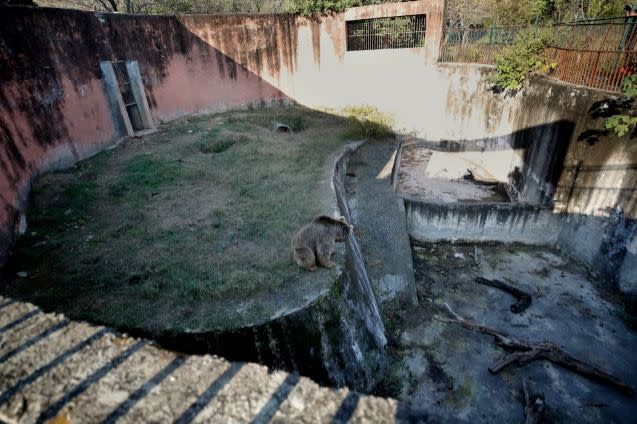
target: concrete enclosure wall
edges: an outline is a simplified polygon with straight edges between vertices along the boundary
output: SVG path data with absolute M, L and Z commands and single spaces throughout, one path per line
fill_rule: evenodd
M 515 96 L 494 93 L 486 77 L 494 68 L 477 65 L 446 65 L 437 65 L 429 73 L 429 85 L 436 100 L 428 102 L 420 122 L 410 128 L 414 138 L 436 149 L 469 153 L 474 152 L 497 179 L 508 184 L 517 204 L 503 204 L 488 213 L 493 219 L 483 216 L 485 211 L 474 205 L 455 205 L 447 208 L 441 216 L 440 205 L 430 204 L 426 207 L 416 203 L 409 207 L 412 230 L 419 227 L 412 235 L 425 239 L 441 237 L 440 231 L 446 231 L 453 239 L 515 241 L 550 245 L 556 242 L 568 254 L 610 280 L 616 280 L 624 293 L 637 294 L 637 274 L 629 272 L 637 266 L 635 246 L 637 223 L 637 144 L 631 137 L 620 138 L 602 133 L 604 109 L 610 113 L 621 99 L 618 95 L 563 83 L 543 77 L 534 77 L 529 86 Z M 522 226 L 510 225 L 522 222 L 515 218 L 526 214 L 533 217 Z M 537 216 L 537 207 L 549 207 Z M 501 231 L 488 231 L 494 225 L 500 226 Z M 466 224 L 459 230 L 457 222 Z M 544 231 L 545 225 L 553 231 Z M 496 219 L 508 214 L 508 218 Z
M 493 241 L 509 243 L 518 242 L 533 245 L 551 245 L 557 243 L 560 227 L 558 216 L 552 213 L 551 209 L 544 206 L 528 205 L 521 205 L 513 203 L 448 203 L 442 204 L 428 203 L 405 199 L 405 205 L 409 235 L 415 239 L 422 241 Z
M 25 207 L 30 181 L 40 173 L 67 166 L 112 144 L 127 133 L 107 96 L 100 68 L 100 61 L 132 60 L 138 63 L 154 121 L 168 120 L 202 110 L 214 110 L 253 103 L 270 102 L 287 98 L 279 90 L 193 34 L 176 17 L 103 14 L 53 9 L 7 8 L 0 15 L 0 262 L 4 262 L 17 220 L 18 212 Z
M 622 284 L 637 291 L 637 282 L 629 262 L 637 259 L 634 229 L 637 212 L 637 142 L 594 134 L 603 122 L 591 109 L 615 95 L 536 77 L 528 88 L 514 97 L 492 93 L 485 77 L 493 69 L 485 66 L 436 64 L 444 23 L 445 0 L 427 0 L 348 9 L 345 13 L 313 19 L 284 15 L 189 16 L 178 17 L 99 14 L 64 10 L 16 8 L 5 9 L 0 19 L 0 166 L 0 263 L 4 260 L 32 178 L 42 172 L 70 164 L 105 147 L 125 134 L 106 96 L 99 67 L 99 61 L 137 60 L 155 122 L 202 110 L 215 110 L 251 103 L 290 99 L 308 106 L 339 107 L 355 104 L 370 104 L 393 116 L 397 127 L 439 148 L 477 151 L 493 156 L 494 174 L 511 186 L 517 200 L 552 207 L 555 214 L 566 214 L 560 225 L 560 242 L 579 259 L 601 270 L 621 269 Z M 346 50 L 346 21 L 359 19 L 426 14 L 426 39 L 423 47 L 391 50 L 355 51 Z

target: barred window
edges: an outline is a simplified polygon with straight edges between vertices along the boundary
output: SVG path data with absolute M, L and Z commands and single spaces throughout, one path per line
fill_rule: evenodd
M 346 22 L 347 28 L 347 50 L 350 51 L 407 48 L 420 47 L 424 46 L 426 27 L 426 15 L 413 15 L 411 16 L 405 16 L 369 19 Z

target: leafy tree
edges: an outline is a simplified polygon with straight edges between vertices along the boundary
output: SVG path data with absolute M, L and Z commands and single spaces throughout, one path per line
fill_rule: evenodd
M 481 0 L 449 0 L 447 8 L 447 16 L 453 24 L 456 29 L 461 29 L 488 26 L 493 17 L 491 5 L 489 1 Z
M 305 16 L 335 12 L 340 12 L 350 7 L 361 6 L 364 2 L 361 0 L 294 0 L 289 2 L 287 11 Z
M 502 53 L 496 57 L 496 72 L 490 77 L 490 81 L 499 89 L 512 92 L 518 91 L 528 77 L 530 73 L 539 71 L 548 72 L 556 67 L 556 63 L 550 63 L 545 53 L 546 47 L 552 43 L 553 39 L 553 33 L 549 28 L 530 27 L 518 32 L 512 45 L 507 47 Z
M 579 19 L 594 19 L 606 17 L 614 17 L 623 15 L 623 8 L 626 2 L 625 0 L 547 0 L 548 7 L 548 11 L 553 22 L 570 22 Z
M 547 0 L 491 0 L 490 4 L 492 12 L 498 26 L 521 26 L 528 25 L 536 18 L 546 14 L 548 4 Z

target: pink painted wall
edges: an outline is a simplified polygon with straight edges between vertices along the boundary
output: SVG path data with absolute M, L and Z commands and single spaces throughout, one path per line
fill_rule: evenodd
M 5 261 L 7 249 L 14 237 L 13 229 L 18 211 L 25 207 L 31 180 L 40 173 L 67 166 L 110 145 L 126 134 L 109 102 L 101 80 L 100 61 L 127 60 L 138 61 L 152 115 L 156 123 L 199 111 L 213 111 L 249 104 L 291 99 L 303 104 L 335 107 L 365 103 L 377 105 L 382 109 L 405 109 L 400 99 L 429 84 L 419 77 L 436 62 L 443 26 L 444 0 L 425 0 L 350 9 L 344 13 L 315 19 L 308 19 L 287 15 L 146 16 L 92 13 L 58 9 L 6 8 L 0 16 L 0 196 L 0 265 Z M 346 21 L 350 20 L 415 14 L 427 14 L 427 34 L 424 48 L 354 52 L 346 52 Z
M 13 239 L 18 212 L 26 206 L 30 182 L 40 173 L 68 166 L 110 145 L 125 135 L 107 99 L 99 66 L 100 61 L 123 60 L 138 61 L 154 121 L 170 120 L 183 115 L 204 110 L 212 111 L 249 104 L 275 101 L 287 98 L 282 92 L 196 36 L 175 17 L 101 14 L 55 9 L 6 8 L 0 16 L 0 266 L 6 260 L 8 249 Z

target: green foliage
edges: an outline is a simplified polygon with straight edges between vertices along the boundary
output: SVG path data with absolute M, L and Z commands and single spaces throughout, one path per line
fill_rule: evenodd
M 286 8 L 286 12 L 307 16 L 341 12 L 348 8 L 352 7 L 386 3 L 399 2 L 402 0 L 288 0 Z
M 624 136 L 637 126 L 637 117 L 629 115 L 620 114 L 609 117 L 604 126 L 605 129 L 610 131 L 617 136 L 620 137 Z M 625 77 L 622 83 L 622 92 L 630 99 L 637 97 L 637 74 L 633 74 Z
M 622 83 L 622 90 L 625 95 L 630 98 L 634 98 L 637 94 L 637 74 L 633 74 L 625 77 Z
M 152 8 L 153 13 L 162 14 L 182 14 L 193 13 L 193 0 L 162 0 L 155 3 L 153 10 Z
M 340 12 L 350 7 L 359 6 L 363 4 L 363 0 L 292 0 L 288 6 L 288 12 L 295 13 L 304 16 L 308 16 L 333 12 Z
M 490 77 L 490 81 L 498 88 L 503 90 L 515 92 L 519 90 L 530 73 L 535 72 L 548 72 L 554 69 L 557 65 L 549 61 L 545 53 L 545 49 L 553 40 L 553 35 L 550 29 L 531 27 L 518 32 L 512 45 L 507 47 L 502 54 L 496 56 L 496 73 Z
M 531 23 L 535 18 L 544 14 L 549 5 L 547 0 L 491 0 L 492 15 L 499 26 L 521 26 Z
M 605 129 L 613 131 L 617 136 L 621 137 L 628 133 L 637 123 L 637 117 L 632 117 L 628 115 L 615 115 L 610 117 L 605 124 Z
M 108 193 L 111 197 L 118 198 L 122 198 L 129 193 L 134 192 L 140 195 L 167 185 L 175 181 L 182 176 L 183 172 L 182 166 L 178 162 L 171 160 L 156 158 L 149 155 L 140 155 L 133 158 L 123 166 L 119 177 L 108 189 Z
M 370 106 L 356 106 L 345 108 L 343 111 L 347 117 L 351 127 L 344 133 L 344 138 L 353 139 L 377 139 L 394 136 L 392 128 L 393 120 L 375 108 Z
M 625 2 L 621 0 L 589 0 L 588 4 L 586 7 L 586 16 L 588 19 L 592 19 L 604 17 L 614 17 L 623 15 L 623 7 Z
M 224 139 L 222 140 L 217 140 L 212 142 L 206 143 L 202 143 L 200 146 L 200 151 L 205 154 L 216 153 L 220 153 L 226 150 L 231 147 L 234 143 L 234 141 L 230 139 Z
M 301 116 L 297 115 L 298 116 L 293 116 L 289 119 L 288 124 L 290 127 L 294 132 L 298 132 L 302 131 L 305 127 L 305 124 L 303 119 Z

